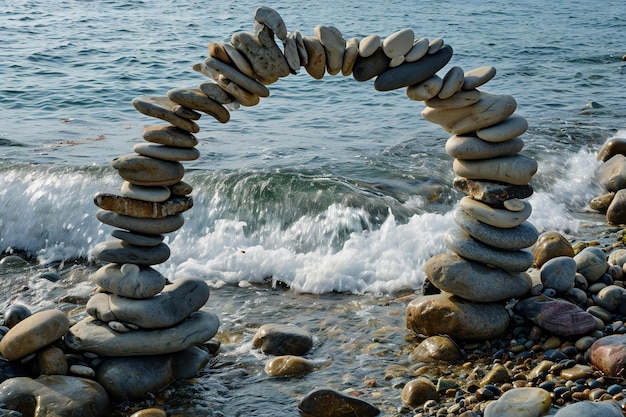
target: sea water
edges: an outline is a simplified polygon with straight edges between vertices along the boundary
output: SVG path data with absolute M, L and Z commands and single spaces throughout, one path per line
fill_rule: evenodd
M 193 398 L 217 404 L 208 415 L 242 415 L 250 412 L 249 405 L 261 402 L 267 410 L 255 409 L 254 415 L 294 415 L 295 392 L 263 376 L 262 363 L 249 346 L 255 328 L 268 321 L 289 321 L 325 335 L 313 357 L 323 362 L 340 350 L 345 357 L 323 371 L 293 387 L 298 393 L 354 372 L 356 360 L 370 373 L 371 352 L 355 359 L 342 338 L 379 340 L 378 328 L 388 329 L 389 349 L 403 343 L 405 333 L 401 304 L 388 311 L 380 307 L 396 295 L 418 291 L 423 280 L 423 264 L 432 256 L 446 251 L 441 234 L 453 224 L 452 213 L 462 195 L 452 188 L 452 159 L 444 153 L 446 132 L 420 118 L 424 103 L 408 100 L 404 91 L 376 92 L 371 81 L 361 83 L 341 75 L 315 80 L 303 70 L 268 86 L 272 94 L 255 107 L 232 111 L 230 123 L 222 124 L 205 115 L 199 122 L 200 159 L 186 164 L 185 180 L 193 186 L 194 208 L 185 213 L 185 226 L 165 239 L 173 256 L 157 268 L 170 279 L 189 275 L 205 279 L 214 290 L 206 308 L 219 310 L 226 366 L 211 370 L 190 388 Z M 207 56 L 207 43 L 227 41 L 235 31 L 253 31 L 252 15 L 260 3 L 246 1 L 86 1 L 14 2 L 0 0 L 0 252 L 25 254 L 33 261 L 29 269 L 10 272 L 1 277 L 0 307 L 21 301 L 35 310 L 48 307 L 66 295 L 89 296 L 89 251 L 94 245 L 110 239 L 110 228 L 95 219 L 94 193 L 119 188 L 121 181 L 109 164 L 110 159 L 132 152 L 144 125 L 159 123 L 135 111 L 130 102 L 136 96 L 164 96 L 170 88 L 195 87 L 208 79 L 191 68 Z M 446 69 L 456 64 L 466 71 L 485 65 L 496 66 L 497 76 L 481 89 L 492 93 L 513 95 L 518 103 L 517 113 L 530 121 L 522 153 L 538 160 L 539 170 L 533 179 L 532 222 L 540 231 L 557 230 L 572 240 L 592 239 L 606 233 L 605 217 L 588 209 L 590 199 L 604 192 L 594 179 L 597 151 L 609 137 L 626 137 L 626 61 L 626 30 L 623 2 L 554 1 L 399 1 L 374 4 L 324 0 L 307 3 L 279 1 L 268 4 L 282 15 L 288 30 L 310 35 L 317 24 L 337 27 L 346 39 L 376 34 L 384 37 L 403 28 L 412 28 L 417 37 L 442 37 L 455 51 Z M 55 284 L 36 279 L 37 272 L 53 269 L 63 277 Z M 267 392 L 254 391 L 261 380 Z

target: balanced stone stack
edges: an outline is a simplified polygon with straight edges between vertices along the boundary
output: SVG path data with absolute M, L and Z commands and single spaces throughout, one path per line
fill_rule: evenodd
M 407 326 L 417 333 L 428 335 L 443 333 L 462 339 L 488 339 L 502 334 L 508 326 L 509 315 L 503 301 L 526 295 L 530 290 L 533 282 L 525 271 L 533 265 L 533 254 L 526 249 L 533 245 L 538 237 L 538 231 L 527 220 L 531 213 L 531 205 L 523 199 L 532 196 L 531 178 L 537 172 L 537 163 L 532 159 L 519 154 L 525 144 L 519 136 L 527 130 L 528 124 L 524 118 L 514 114 L 516 103 L 512 96 L 491 94 L 477 89 L 496 75 L 494 67 L 481 67 L 466 73 L 459 67 L 452 67 L 441 81 L 437 80 L 435 92 L 431 97 L 419 95 L 428 107 L 422 112 L 424 118 L 440 125 L 452 135 L 446 142 L 446 152 L 454 158 L 453 169 L 457 177 L 452 184 L 456 189 L 466 194 L 454 214 L 455 226 L 444 233 L 444 242 L 454 254 L 440 254 L 430 259 L 424 266 L 428 282 L 443 292 L 417 298 L 407 308 Z

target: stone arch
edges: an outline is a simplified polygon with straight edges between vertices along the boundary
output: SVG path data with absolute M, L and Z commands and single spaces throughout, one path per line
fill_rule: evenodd
M 165 279 L 150 266 L 166 262 L 170 254 L 162 236 L 183 227 L 182 213 L 193 206 L 192 187 L 183 181 L 184 171 L 182 162 L 198 158 L 196 133 L 200 130 L 197 121 L 204 112 L 222 123 L 228 123 L 232 109 L 254 106 L 270 94 L 269 85 L 303 68 L 315 79 L 342 74 L 363 82 L 374 79 L 374 88 L 381 92 L 404 88 L 409 99 L 424 102 L 426 107 L 421 114 L 426 120 L 441 125 L 451 136 L 446 143 L 446 152 L 454 158 L 453 169 L 456 175 L 453 186 L 465 194 L 455 215 L 456 227 L 446 232 L 443 239 L 452 253 L 437 255 L 425 264 L 427 280 L 446 294 L 424 295 L 407 307 L 407 326 L 415 332 L 428 335 L 442 333 L 436 325 L 444 320 L 435 314 L 458 314 L 462 323 L 452 336 L 473 339 L 489 339 L 501 334 L 508 325 L 508 314 L 502 301 L 526 294 L 530 288 L 530 280 L 525 272 L 533 263 L 532 255 L 524 249 L 533 245 L 538 236 L 537 230 L 527 221 L 532 209 L 526 199 L 534 192 L 529 184 L 537 169 L 536 161 L 520 154 L 524 144 L 520 137 L 529 126 L 524 118 L 515 114 L 516 102 L 512 96 L 487 93 L 481 89 L 496 73 L 495 67 L 485 66 L 466 72 L 459 66 L 452 66 L 442 77 L 436 74 L 452 59 L 453 49 L 441 39 L 416 38 L 412 29 L 399 30 L 383 39 L 376 35 L 345 40 L 338 28 L 319 25 L 314 28 L 314 36 L 307 36 L 298 31 L 289 32 L 281 16 L 272 8 L 261 6 L 254 13 L 254 32 L 235 32 L 230 43 L 211 43 L 208 47 L 208 58 L 192 68 L 210 78 L 195 89 L 173 88 L 163 97 L 138 97 L 131 102 L 141 114 L 168 122 L 164 125 L 146 126 L 142 133 L 146 142 L 133 146 L 134 153 L 114 159 L 111 164 L 124 181 L 119 192 L 96 194 L 97 219 L 115 229 L 111 234 L 116 240 L 100 243 L 93 248 L 92 255 L 96 260 L 110 263 L 93 274 L 95 282 L 113 295 L 144 301 L 164 294 Z M 197 323 L 190 320 L 203 301 L 198 299 L 176 312 L 176 317 L 186 317 L 197 338 L 208 340 L 216 333 L 218 324 L 213 318 L 198 332 Z M 120 311 L 111 311 L 94 301 L 87 308 L 91 316 L 107 322 L 133 322 Z M 81 332 L 82 321 L 70 331 L 69 343 L 77 350 L 94 349 L 86 332 Z M 185 297 L 182 288 L 203 288 L 202 281 L 198 280 L 167 291 L 167 297 Z M 493 321 L 488 331 L 475 323 L 472 311 L 477 308 L 489 311 L 479 314 Z M 124 336 L 120 333 L 110 337 L 117 342 Z M 128 301 L 127 309 L 135 314 L 132 301 Z M 158 323 L 158 328 L 168 327 L 168 323 Z

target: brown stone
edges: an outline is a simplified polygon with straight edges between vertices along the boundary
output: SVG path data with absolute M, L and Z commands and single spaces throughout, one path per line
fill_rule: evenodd
M 606 212 L 606 218 L 609 223 L 614 224 L 626 224 L 626 189 L 622 189 L 616 192 L 609 205 Z
M 169 99 L 185 107 L 201 111 L 212 116 L 221 123 L 227 123 L 230 119 L 230 114 L 227 109 L 223 107 L 220 103 L 211 99 L 199 89 L 191 89 L 178 88 L 170 90 L 167 94 Z
M 198 144 L 198 140 L 190 133 L 186 131 L 170 125 L 153 125 L 153 126 L 145 126 L 142 132 L 142 136 L 146 141 L 165 145 L 186 148 L 194 147 Z
M 164 218 L 164 217 L 178 214 L 190 209 L 193 205 L 193 201 L 192 197 L 180 196 L 171 197 L 162 202 L 151 202 L 133 199 L 118 194 L 102 192 L 98 192 L 94 198 L 94 203 L 100 208 L 120 214 L 134 217 L 153 218 Z
M 174 109 L 178 104 L 164 97 L 140 97 L 132 100 L 133 106 L 140 112 L 148 116 L 164 120 L 179 128 L 188 132 L 195 133 L 199 132 L 199 126 L 191 120 L 179 116 L 175 114 Z
M 315 37 L 307 36 L 303 36 L 302 39 L 307 55 L 307 62 L 305 65 L 305 69 L 309 75 L 316 79 L 322 79 L 325 73 L 326 67 L 326 56 L 325 51 L 322 45 Z
M 534 264 L 536 268 L 539 268 L 549 260 L 561 256 L 574 257 L 574 251 L 572 245 L 559 233 L 555 231 L 549 231 L 541 234 L 537 240 L 533 249 Z
M 459 191 L 464 193 L 478 200 L 488 204 L 501 205 L 505 201 L 513 199 L 524 199 L 530 197 L 533 193 L 533 187 L 527 184 L 523 185 L 517 185 L 487 181 L 473 180 L 461 177 L 456 177 L 453 181 L 453 187 Z
M 373 417 L 380 414 L 380 410 L 364 400 L 329 389 L 316 389 L 303 397 L 297 406 L 302 417 Z
M 605 162 L 617 154 L 626 155 L 626 138 L 620 137 L 612 137 L 607 140 L 603 145 L 597 155 L 597 160 Z

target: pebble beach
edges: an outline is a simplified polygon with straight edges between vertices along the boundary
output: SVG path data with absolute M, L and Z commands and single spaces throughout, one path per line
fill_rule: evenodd
M 175 87 L 131 99 L 132 108 L 155 124 L 144 125 L 127 154 L 111 157 L 110 167 L 89 167 L 84 173 L 104 172 L 100 182 L 82 186 L 96 191 L 90 213 L 62 224 L 73 238 L 35 251 L 6 233 L 0 239 L 8 245 L 0 261 L 6 305 L 2 314 L 0 408 L 5 415 L 155 416 L 204 415 L 398 416 L 463 416 L 622 415 L 626 301 L 624 282 L 626 255 L 621 228 L 625 179 L 622 130 L 606 130 L 573 159 L 594 160 L 599 169 L 585 171 L 574 211 L 562 208 L 563 195 L 547 188 L 549 175 L 541 171 L 543 143 L 527 146 L 540 133 L 519 113 L 518 101 L 495 82 L 495 92 L 486 92 L 499 73 L 491 64 L 464 71 L 460 64 L 447 66 L 457 52 L 443 37 L 420 37 L 407 27 L 382 37 L 374 34 L 349 39 L 335 26 L 316 25 L 311 36 L 293 31 L 276 10 L 263 5 L 253 10 L 253 31 L 236 31 L 225 41 L 209 41 L 207 55 L 190 67 L 206 80 L 195 87 Z M 407 189 L 326 177 L 328 191 L 295 199 L 309 210 L 330 197 L 355 195 L 326 207 L 326 213 L 290 222 L 279 218 L 281 238 L 294 243 L 293 251 L 273 242 L 272 219 L 265 210 L 251 209 L 249 223 L 211 209 L 209 227 L 188 229 L 204 219 L 190 214 L 240 197 L 244 208 L 251 200 L 236 181 L 258 181 L 257 173 L 218 185 L 215 195 L 194 200 L 198 190 L 210 184 L 201 169 L 200 117 L 207 115 L 217 125 L 229 124 L 232 112 L 247 112 L 269 98 L 273 83 L 303 71 L 315 80 L 340 75 L 362 83 L 372 81 L 376 94 L 405 89 L 407 99 L 425 104 L 419 115 L 452 136 L 438 144 L 452 162 L 448 169 L 425 175 L 417 196 L 406 198 Z M 365 249 L 375 261 L 351 262 L 347 258 Z M 592 101 L 577 114 L 592 115 L 604 106 Z M 1 223 L 14 231 L 16 213 L 6 212 Z M 303 185 L 309 175 L 278 171 L 272 175 L 298 178 Z M 291 179 L 285 203 L 299 192 Z M 277 187 L 262 185 L 262 196 L 269 190 L 280 201 Z M 426 239 L 414 239 L 415 231 L 426 231 Z M 555 219 L 565 209 L 566 224 Z M 315 174 L 311 185 L 325 177 Z M 306 231 L 315 237 L 308 245 Z

